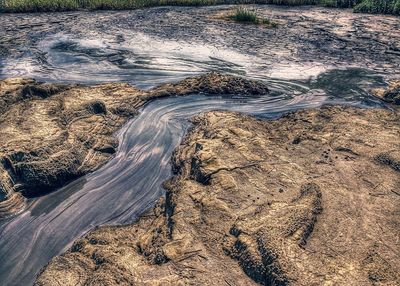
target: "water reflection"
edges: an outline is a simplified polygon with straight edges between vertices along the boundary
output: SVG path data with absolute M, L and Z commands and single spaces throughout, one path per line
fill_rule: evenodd
M 136 33 L 137 34 L 112 36 L 106 35 L 101 38 L 76 38 L 72 36 L 61 34 L 52 35 L 37 44 L 36 48 L 26 51 L 23 57 L 6 59 L 1 76 L 17 76 L 32 77 L 47 81 L 77 82 L 89 84 L 110 81 L 126 81 L 141 87 L 147 87 L 170 81 L 174 81 L 195 74 L 210 70 L 242 74 L 246 73 L 246 68 L 255 63 L 253 58 L 228 49 L 217 48 L 209 45 L 202 45 L 171 41 L 151 37 Z

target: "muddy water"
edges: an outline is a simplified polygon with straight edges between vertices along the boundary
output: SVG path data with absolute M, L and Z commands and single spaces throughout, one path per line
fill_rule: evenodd
M 0 280 L 2 285 L 30 285 L 41 268 L 53 257 L 68 249 L 74 239 L 99 225 L 129 223 L 134 221 L 163 194 L 162 182 L 171 176 L 170 158 L 174 149 L 182 139 L 190 124 L 188 119 L 201 112 L 218 109 L 242 112 L 268 119 L 275 118 L 286 112 L 302 108 L 310 108 L 332 103 L 374 107 L 381 104 L 367 93 L 369 87 L 383 84 L 382 75 L 363 69 L 331 69 L 327 66 L 310 66 L 300 63 L 278 67 L 279 73 L 285 76 L 272 78 L 271 69 L 266 69 L 262 59 L 251 53 L 241 53 L 233 49 L 217 47 L 206 43 L 200 44 L 163 39 L 138 33 L 134 34 L 127 33 L 120 37 L 106 34 L 101 37 L 78 37 L 58 32 L 32 43 L 25 52 L 1 58 L 1 77 L 18 76 L 28 76 L 49 81 L 76 82 L 89 84 L 107 81 L 126 81 L 145 88 L 209 70 L 216 70 L 245 75 L 268 82 L 272 90 L 270 95 L 254 98 L 194 95 L 156 100 L 146 105 L 137 117 L 132 120 L 117 134 L 120 146 L 115 158 L 99 170 L 75 181 L 54 193 L 30 200 L 28 209 L 13 217 L 0 222 Z

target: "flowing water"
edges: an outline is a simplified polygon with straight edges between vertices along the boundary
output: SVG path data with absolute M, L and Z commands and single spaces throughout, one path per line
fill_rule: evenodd
M 232 50 L 170 41 L 162 41 L 141 35 L 133 36 L 130 42 L 106 39 L 98 40 L 68 37 L 64 35 L 53 35 L 51 39 L 47 39 L 28 49 L 19 57 L 1 59 L 2 67 L 0 77 L 27 76 L 49 81 L 92 83 L 108 81 L 126 81 L 144 88 L 209 70 L 217 70 L 239 74 L 266 81 L 272 89 L 271 94 L 259 97 L 237 97 L 193 95 L 160 99 L 151 102 L 141 109 L 140 114 L 125 125 L 117 134 L 120 145 L 115 157 L 100 169 L 71 183 L 63 188 L 48 195 L 30 200 L 28 208 L 20 214 L 0 222 L 0 285 L 31 285 L 39 271 L 53 257 L 68 249 L 73 240 L 99 225 L 132 223 L 163 194 L 162 183 L 171 176 L 170 158 L 173 151 L 179 144 L 190 124 L 188 119 L 201 112 L 219 109 L 242 112 L 266 119 L 275 118 L 286 112 L 302 108 L 310 108 L 333 103 L 372 107 L 380 106 L 380 102 L 376 100 L 366 91 L 369 87 L 382 84 L 382 77 L 370 71 L 358 69 L 331 70 L 321 73 L 319 68 L 311 69 L 314 76 L 304 78 L 306 67 L 288 65 L 282 72 L 286 78 L 271 78 L 271 72 L 266 73 L 262 63 L 256 57 L 238 53 Z

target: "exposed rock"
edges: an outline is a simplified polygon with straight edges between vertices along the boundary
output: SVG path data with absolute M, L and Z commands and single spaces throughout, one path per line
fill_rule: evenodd
M 40 83 L 30 79 L 7 79 L 0 82 L 0 218 L 23 208 L 23 196 L 36 196 L 53 190 L 76 178 L 96 169 L 110 159 L 115 152 L 118 144 L 113 135 L 127 120 L 137 113 L 138 108 L 152 98 L 168 93 L 178 95 L 200 92 L 205 93 L 215 93 L 222 90 L 231 94 L 267 93 L 268 89 L 264 83 L 216 73 L 208 74 L 188 79 L 173 85 L 166 85 L 150 91 L 143 91 L 126 84 L 107 84 L 95 86 L 64 85 Z
M 399 150 L 400 114 L 381 109 L 374 110 L 339 107 L 326 108 L 294 112 L 274 121 L 263 121 L 239 114 L 224 112 L 210 112 L 193 119 L 194 127 L 173 156 L 175 176 L 165 184 L 167 194 L 154 209 L 146 214 L 135 224 L 118 227 L 102 227 L 75 242 L 68 252 L 52 260 L 39 276 L 35 285 L 267 285 L 400 285 L 398 270 L 400 266 L 399 243 L 400 227 L 399 212 L 400 195 L 398 191 L 400 182 L 394 150 Z
M 203 93 L 211 95 L 230 95 L 234 94 L 251 95 L 261 95 L 269 92 L 268 87 L 257 81 L 249 80 L 244 78 L 225 75 L 216 72 L 212 72 L 199 77 L 194 77 L 188 78 L 175 84 L 165 84 L 153 90 L 152 95 L 156 97 L 178 95 L 186 95 L 196 93 Z
M 8 197 L 16 192 L 21 193 L 26 196 L 39 195 L 52 190 L 63 185 L 70 180 L 97 168 L 110 158 L 110 152 L 102 152 L 105 146 L 117 146 L 113 134 L 127 119 L 135 113 L 137 108 L 145 102 L 141 97 L 144 93 L 126 84 L 110 84 L 91 87 L 77 86 L 66 87 L 57 85 L 37 83 L 33 80 L 17 79 L 9 79 L 1 82 L 0 89 L 1 108 L 0 125 L 0 170 L 1 174 L 0 191 Z M 124 112 L 119 111 L 124 108 Z
M 386 89 L 375 89 L 372 91 L 376 96 L 389 103 L 396 105 L 400 105 L 400 80 L 394 80 L 389 83 L 389 87 Z
M 396 105 L 400 105 L 400 79 L 399 81 L 393 82 L 388 90 L 385 91 L 383 95 L 383 99 L 391 103 Z

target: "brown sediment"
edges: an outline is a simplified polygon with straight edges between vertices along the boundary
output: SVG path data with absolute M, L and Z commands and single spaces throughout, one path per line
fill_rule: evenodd
M 38 196 L 62 186 L 73 179 L 93 171 L 110 159 L 116 151 L 118 143 L 113 135 L 127 120 L 137 114 L 139 108 L 153 98 L 168 95 L 183 95 L 192 93 L 223 94 L 257 94 L 268 93 L 268 88 L 264 83 L 213 72 L 185 80 L 172 85 L 167 84 L 150 91 L 143 91 L 127 84 L 120 83 L 106 84 L 94 86 L 64 85 L 40 83 L 30 79 L 7 79 L 0 82 L 0 194 L 5 200 L 0 203 L 0 218 L 14 212 L 23 206 L 23 197 Z
M 322 108 L 293 112 L 277 120 L 265 121 L 231 112 L 210 112 L 193 118 L 194 126 L 173 155 L 175 177 L 165 183 L 167 194 L 152 211 L 148 211 L 136 224 L 117 227 L 102 227 L 77 240 L 68 252 L 52 260 L 39 276 L 35 285 L 173 285 L 348 285 L 399 285 L 399 225 L 399 156 L 400 115 L 397 111 L 362 109 L 346 107 L 326 107 Z

